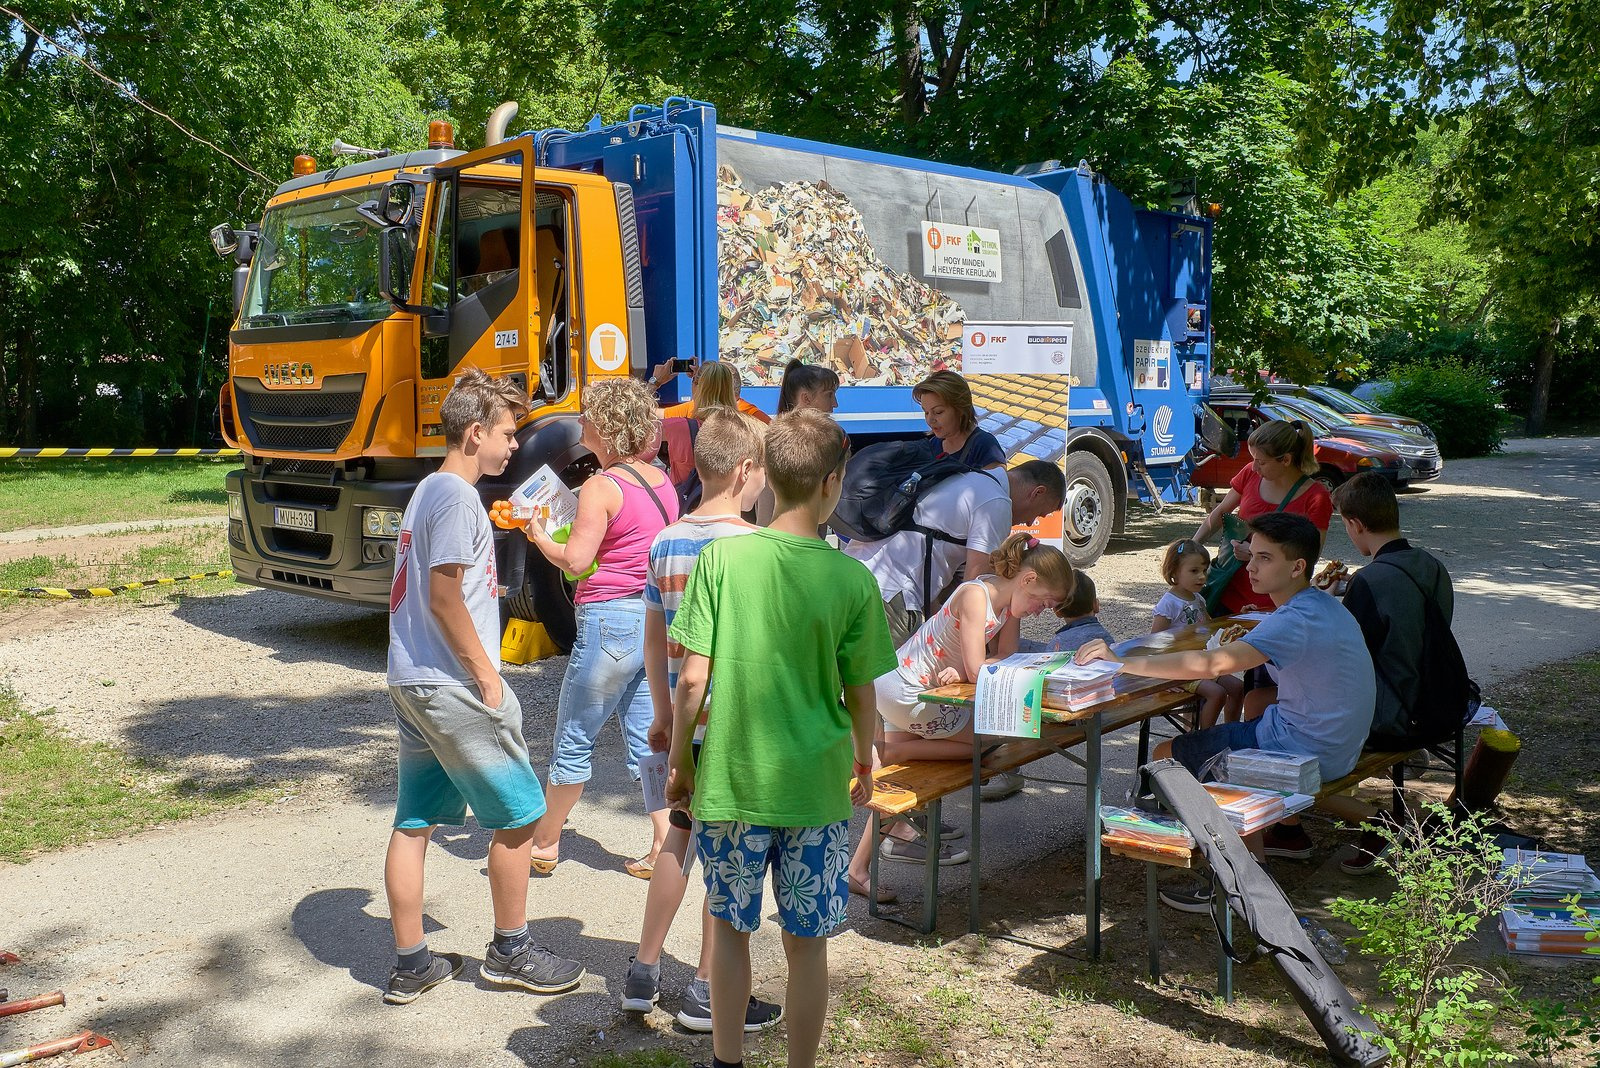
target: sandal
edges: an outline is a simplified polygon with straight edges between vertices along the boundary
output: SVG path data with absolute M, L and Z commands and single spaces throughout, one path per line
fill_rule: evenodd
M 543 875 L 552 874 L 559 862 L 559 856 L 548 859 L 530 855 L 530 866 L 533 871 Z
M 632 877 L 647 881 L 652 878 L 654 870 L 654 863 L 647 858 L 639 858 L 639 859 L 627 861 L 624 865 L 625 872 Z
M 890 888 L 879 885 L 876 900 L 876 904 L 892 904 L 898 900 L 897 892 Z M 853 895 L 864 897 L 870 897 L 868 885 L 852 877 L 848 877 L 849 892 Z

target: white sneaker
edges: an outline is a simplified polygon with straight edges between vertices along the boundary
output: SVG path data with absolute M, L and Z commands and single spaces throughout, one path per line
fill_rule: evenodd
M 1024 789 L 1025 781 L 1023 776 L 1014 772 L 1000 772 L 992 776 L 980 786 L 980 795 L 983 801 L 994 801 L 1004 799 L 1014 795 Z

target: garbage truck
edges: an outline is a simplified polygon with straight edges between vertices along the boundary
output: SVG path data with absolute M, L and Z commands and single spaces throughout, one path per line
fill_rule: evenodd
M 519 379 L 533 398 L 510 469 L 479 487 L 487 504 L 546 464 L 574 486 L 595 469 L 577 420 L 585 384 L 612 375 L 650 376 L 674 360 L 662 402 L 687 396 L 693 363 L 721 359 L 738 370 L 743 398 L 772 413 L 788 360 L 831 366 L 841 379 L 836 415 L 857 445 L 927 433 L 912 387 L 934 370 L 959 370 L 971 381 L 983 426 L 996 434 L 1013 463 L 1035 458 L 1063 464 L 1068 490 L 1055 533 L 1076 564 L 1091 564 L 1125 520 L 1131 499 L 1155 506 L 1185 500 L 1210 365 L 1211 220 L 1197 214 L 1140 209 L 1086 164 L 1040 163 L 1010 175 L 722 126 L 712 104 L 678 97 L 633 108 L 624 121 L 505 135 L 515 104 L 495 109 L 481 149 L 459 151 L 448 123 L 431 124 L 428 148 L 403 152 L 335 144 L 339 165 L 324 169 L 303 155 L 255 224 L 212 230 L 213 247 L 236 261 L 228 375 L 219 406 L 223 437 L 246 457 L 227 477 L 230 552 L 235 578 L 254 585 L 374 606 L 387 605 L 400 519 L 413 488 L 445 455 L 438 408 L 455 375 L 468 366 Z M 561 647 L 572 637 L 571 588 L 516 531 L 501 537 L 499 567 L 511 615 L 541 622 Z

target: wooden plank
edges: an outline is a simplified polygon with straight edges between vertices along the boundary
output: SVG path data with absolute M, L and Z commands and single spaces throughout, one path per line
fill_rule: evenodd
M 1394 765 L 1404 761 L 1413 755 L 1413 751 L 1381 752 L 1364 753 L 1351 773 L 1331 783 L 1324 784 L 1315 796 L 1320 799 L 1353 789 L 1367 779 L 1381 776 L 1387 778 Z
M 871 808 L 884 815 L 897 815 L 922 807 L 931 801 L 971 787 L 972 776 L 970 759 L 954 760 L 926 760 L 883 766 L 877 773 Z M 985 759 L 985 777 L 998 772 L 1014 770 L 1063 749 L 1084 743 L 1088 730 L 1081 720 L 1074 723 L 1046 723 L 1041 739 L 1017 739 L 1005 742 Z M 1134 696 L 1105 714 L 1100 731 L 1104 734 L 1138 723 L 1142 720 L 1184 709 L 1196 702 L 1194 696 L 1182 690 L 1165 690 Z

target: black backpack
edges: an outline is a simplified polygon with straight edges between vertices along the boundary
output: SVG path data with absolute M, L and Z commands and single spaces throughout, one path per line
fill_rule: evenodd
M 938 591 L 930 589 L 932 548 L 934 540 L 964 546 L 967 540 L 914 523 L 914 508 L 923 495 L 946 479 L 975 470 L 955 457 L 935 458 L 926 441 L 915 440 L 879 443 L 855 453 L 847 465 L 842 496 L 828 524 L 851 540 L 878 541 L 907 530 L 923 535 L 922 610 L 927 614 Z
M 1468 719 L 1475 715 L 1481 699 L 1481 689 L 1469 677 L 1463 654 L 1435 599 L 1410 572 L 1396 563 L 1377 559 L 1372 566 L 1386 563 L 1405 576 L 1418 591 L 1423 600 L 1424 616 L 1423 640 L 1418 667 L 1420 684 L 1415 702 L 1405 712 L 1408 721 L 1403 735 L 1374 734 L 1368 744 L 1387 749 L 1433 746 L 1454 738 Z M 1381 677 L 1384 673 L 1375 659 L 1373 664 Z M 1392 680 L 1383 680 L 1398 692 Z
M 689 472 L 675 487 L 679 500 L 679 516 L 686 515 L 700 505 L 703 495 L 703 485 L 697 470 L 692 467 Z M 696 441 L 701 420 L 690 418 L 686 422 L 691 451 Z

